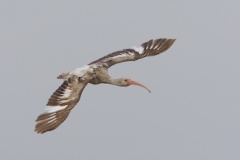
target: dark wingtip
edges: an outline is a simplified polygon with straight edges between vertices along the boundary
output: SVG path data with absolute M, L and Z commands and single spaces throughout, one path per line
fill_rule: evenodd
M 176 39 L 160 38 L 161 39 L 157 39 L 152 42 L 151 40 L 142 44 L 141 46 L 144 48 L 144 54 L 140 54 L 141 58 L 148 56 L 154 56 L 166 51 L 167 50 L 169 49 L 176 40 Z
M 176 40 L 177 39 L 167 39 L 166 44 L 167 42 L 166 46 L 167 44 L 167 49 L 166 50 L 170 48 Z
M 176 40 L 177 39 L 169 39 L 173 44 Z

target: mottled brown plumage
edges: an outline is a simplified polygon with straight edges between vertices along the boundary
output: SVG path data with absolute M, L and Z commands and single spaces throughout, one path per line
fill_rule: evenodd
M 150 56 L 154 56 L 159 54 L 165 51 L 169 48 L 171 47 L 175 40 L 176 39 L 170 39 L 162 38 L 164 39 L 151 40 L 142 44 L 141 47 L 143 47 L 143 53 L 140 53 L 133 49 L 125 49 L 121 51 L 114 52 L 103 57 L 97 60 L 90 63 L 89 65 L 96 64 L 103 64 L 108 68 L 115 64 L 124 62 L 129 61 L 135 61 L 142 58 Z M 117 58 L 116 57 L 121 55 L 127 55 L 125 56 L 124 56 Z
M 44 132 L 52 130 L 56 128 L 66 119 L 73 107 L 77 104 L 80 99 L 83 90 L 87 84 L 89 80 L 84 80 L 74 75 L 75 76 L 73 76 L 67 80 L 65 80 L 63 84 L 57 89 L 49 99 L 47 105 L 48 106 L 67 106 L 67 107 L 61 110 L 55 112 L 51 112 L 51 113 L 46 112 L 40 115 L 36 120 L 38 122 L 36 126 L 35 127 L 35 131 L 38 133 L 44 133 Z M 64 93 L 67 89 L 72 91 L 68 97 L 66 98 L 63 97 Z
M 145 86 L 128 78 L 112 79 L 108 74 L 107 69 L 112 66 L 116 64 L 128 61 L 135 61 L 142 58 L 157 55 L 165 51 L 170 48 L 173 43 L 174 43 L 175 39 L 169 39 L 163 38 L 161 39 L 153 40 L 143 43 L 140 47 L 129 49 L 125 49 L 121 51 L 114 52 L 103 57 L 81 68 L 78 68 L 71 72 L 62 74 L 57 77 L 59 79 L 64 79 L 63 83 L 52 95 L 49 99 L 47 105 L 46 112 L 38 116 L 36 120 L 37 123 L 34 130 L 38 133 L 44 133 L 55 129 L 64 122 L 64 121 L 68 116 L 70 112 L 80 99 L 83 90 L 88 83 L 94 84 L 98 84 L 103 83 L 110 84 L 118 86 L 122 86 L 137 85 L 142 87 L 146 89 L 150 92 L 150 90 Z

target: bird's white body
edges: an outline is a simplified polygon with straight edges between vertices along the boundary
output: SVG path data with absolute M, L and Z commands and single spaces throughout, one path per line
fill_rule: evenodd
M 87 65 L 84 66 L 79 68 L 77 68 L 69 73 L 70 75 L 74 75 L 80 77 L 81 77 L 87 72 L 93 72 L 93 66 Z

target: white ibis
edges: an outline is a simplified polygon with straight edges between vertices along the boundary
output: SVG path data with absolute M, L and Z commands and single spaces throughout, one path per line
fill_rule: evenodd
M 128 78 L 124 78 L 114 79 L 109 76 L 107 71 L 109 67 L 122 62 L 131 61 L 135 61 L 142 58 L 150 56 L 154 56 L 159 54 L 165 51 L 170 48 L 173 43 L 174 43 L 175 39 L 169 39 L 163 38 L 161 39 L 151 40 L 142 44 L 140 47 L 135 47 L 111 53 L 83 67 L 74 70 L 68 73 L 63 73 L 56 78 L 64 80 L 63 84 L 55 91 L 49 99 L 47 105 L 46 109 L 44 113 L 38 116 L 36 120 L 37 123 L 34 130 L 38 133 L 44 133 L 55 129 L 64 122 L 64 121 L 68 116 L 70 112 L 80 99 L 83 90 L 88 83 L 95 84 L 105 83 L 123 87 L 134 85 L 140 86 L 144 88 L 149 92 L 151 91 L 147 87 L 140 83 L 132 80 Z

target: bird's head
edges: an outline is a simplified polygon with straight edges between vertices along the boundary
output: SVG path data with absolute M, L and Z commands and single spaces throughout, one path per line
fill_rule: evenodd
M 147 87 L 140 83 L 132 80 L 128 78 L 122 78 L 121 81 L 121 85 L 124 86 L 136 85 L 144 88 L 150 93 L 152 92 L 147 88 Z

